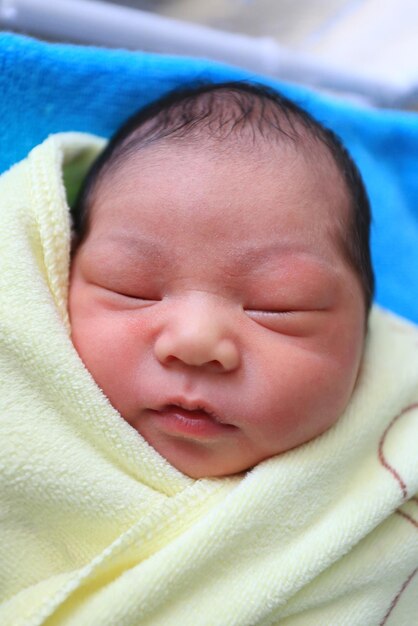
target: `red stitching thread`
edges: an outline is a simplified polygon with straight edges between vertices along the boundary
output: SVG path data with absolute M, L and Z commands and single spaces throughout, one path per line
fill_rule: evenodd
M 380 623 L 379 626 L 384 626 L 386 623 L 390 615 L 397 604 L 399 600 L 400 597 L 405 590 L 408 585 L 411 581 L 414 576 L 417 573 L 418 569 L 417 567 L 412 573 L 404 583 L 398 593 L 392 601 L 392 602 L 388 610 L 383 619 Z
M 383 453 L 383 447 L 387 434 L 395 422 L 403 415 L 410 410 L 418 407 L 418 403 L 414 403 L 406 408 L 397 415 L 393 419 L 384 431 L 379 443 L 378 454 L 379 460 L 384 467 L 389 471 L 398 483 L 401 489 L 403 497 L 406 499 L 407 495 L 407 488 L 405 483 L 398 473 L 386 460 Z M 399 591 L 391 603 L 384 617 L 379 626 L 384 626 L 398 602 L 402 594 L 418 571 L 418 567 L 410 575 L 403 584 Z M 396 513 L 401 516 L 409 522 L 415 527 L 418 528 L 418 522 L 409 515 L 403 511 L 397 509 Z M 418 497 L 414 496 L 411 500 L 418 503 Z
M 407 520 L 412 524 L 418 529 L 418 521 L 417 521 L 411 516 L 403 511 L 398 509 L 398 510 L 395 511 L 397 514 L 401 516 Z
M 389 431 L 397 420 L 407 412 L 413 409 L 418 408 L 418 403 L 415 403 L 402 410 L 399 414 L 394 417 L 385 430 L 379 442 L 378 451 L 378 457 L 380 462 L 392 475 L 398 483 L 401 489 L 403 498 L 406 499 L 408 494 L 406 484 L 398 473 L 386 460 L 383 453 L 383 446 L 387 435 Z

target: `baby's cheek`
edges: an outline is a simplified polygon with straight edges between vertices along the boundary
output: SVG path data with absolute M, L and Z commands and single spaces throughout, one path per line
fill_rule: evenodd
M 352 378 L 335 358 L 295 348 L 284 353 L 269 370 L 264 378 L 260 396 L 260 428 L 271 441 L 276 441 L 280 451 L 299 445 L 319 435 L 335 423 L 344 410 L 350 398 L 352 389 Z
M 96 311 L 91 307 L 83 306 L 70 309 L 71 335 L 73 344 L 84 364 L 97 383 L 107 395 L 114 384 L 116 379 L 120 380 L 124 379 L 122 370 L 129 359 L 129 343 L 126 339 L 126 335 L 118 324 L 113 323 L 111 316 Z
M 118 315 L 118 319 L 112 322 L 120 324 L 120 334 L 127 338 L 131 344 L 135 344 L 143 346 L 145 344 L 152 345 L 158 335 L 158 315 L 155 310 L 155 307 L 148 307 L 141 310 Z

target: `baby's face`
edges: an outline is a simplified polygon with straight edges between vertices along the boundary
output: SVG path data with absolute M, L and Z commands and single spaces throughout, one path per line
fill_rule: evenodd
M 334 166 L 326 161 L 316 165 L 293 148 L 237 150 L 235 155 L 168 142 L 164 147 L 146 148 L 101 182 L 92 208 L 90 233 L 74 255 L 68 299 L 74 345 L 91 374 L 123 418 L 175 467 L 192 477 L 219 476 L 241 472 L 267 458 L 304 443 L 325 431 L 338 419 L 349 401 L 358 373 L 364 339 L 365 311 L 359 279 L 344 257 L 338 234 L 347 211 L 347 198 Z

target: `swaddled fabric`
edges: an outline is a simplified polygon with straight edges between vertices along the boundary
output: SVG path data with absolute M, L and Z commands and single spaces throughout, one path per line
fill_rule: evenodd
M 170 466 L 112 407 L 83 365 L 71 343 L 67 311 L 70 223 L 65 183 L 74 191 L 79 179 L 104 142 L 90 135 L 70 133 L 53 136 L 0 178 L 0 382 L 0 625 L 5 626 L 263 626 L 279 624 L 283 626 L 411 626 L 416 618 L 418 606 L 418 331 L 413 326 L 375 308 L 372 312 L 365 353 L 357 385 L 347 410 L 330 430 L 313 441 L 264 462 L 243 475 L 221 479 L 191 479 Z

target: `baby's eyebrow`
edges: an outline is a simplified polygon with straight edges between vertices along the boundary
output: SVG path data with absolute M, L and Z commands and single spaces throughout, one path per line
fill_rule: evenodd
M 243 243 L 239 249 L 233 252 L 233 258 L 234 262 L 240 271 L 249 271 L 284 259 L 287 257 L 296 257 L 308 259 L 307 260 L 323 267 L 328 267 L 326 260 L 319 254 L 313 253 L 302 244 L 286 242 L 275 242 L 271 244 L 256 246 L 251 245 L 246 247 Z
M 149 238 L 138 235 L 133 236 L 128 233 L 121 232 L 123 233 L 114 233 L 108 237 L 106 237 L 106 243 L 119 246 L 122 244 L 124 248 L 124 253 L 128 252 L 129 256 L 133 258 L 137 257 L 150 259 L 152 262 L 169 263 L 169 259 L 164 246 L 160 243 Z

